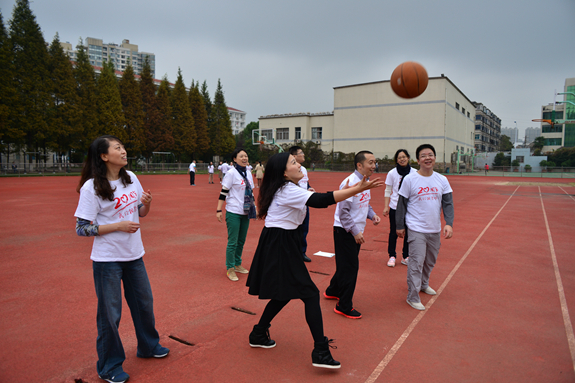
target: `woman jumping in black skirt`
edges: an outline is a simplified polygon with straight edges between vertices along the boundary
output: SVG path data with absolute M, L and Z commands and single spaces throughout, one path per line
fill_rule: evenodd
M 290 153 L 280 153 L 271 157 L 266 168 L 258 199 L 258 218 L 265 219 L 265 226 L 262 231 L 250 270 L 247 282 L 250 295 L 256 295 L 261 299 L 270 299 L 257 325 L 255 325 L 249 337 L 250 347 L 272 348 L 277 344 L 269 337 L 269 329 L 271 321 L 291 299 L 300 299 L 304 302 L 306 319 L 314 340 L 314 348 L 312 354 L 312 363 L 314 367 L 333 368 L 340 368 L 340 363 L 332 358 L 329 348 L 330 339 L 324 336 L 319 296 L 319 291 L 312 280 L 301 256 L 301 233 L 298 229 L 306 215 L 306 207 L 323 208 L 344 200 L 365 190 L 383 186 L 383 182 L 378 179 L 371 181 L 364 179 L 355 185 L 334 192 L 322 193 L 314 193 L 300 188 L 297 184 L 303 175 L 300 170 L 300 165 Z

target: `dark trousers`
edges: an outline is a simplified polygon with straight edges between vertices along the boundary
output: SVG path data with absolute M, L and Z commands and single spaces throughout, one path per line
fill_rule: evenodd
M 190 185 L 195 185 L 195 172 L 191 171 L 189 172 L 190 174 Z
M 307 246 L 307 235 L 309 231 L 309 207 L 305 207 L 307 208 L 306 216 L 303 222 L 299 227 L 300 230 L 302 234 L 302 254 L 306 256 Z
M 309 298 L 304 298 L 300 299 L 304 302 L 305 317 L 315 342 L 320 342 L 324 340 L 323 324 L 320 304 L 319 293 L 314 296 Z M 267 327 L 278 313 L 291 301 L 282 301 L 271 299 L 266 306 L 258 324 L 263 327 Z
M 390 226 L 390 230 L 388 242 L 388 251 L 389 257 L 396 257 L 396 251 L 397 239 L 398 237 L 396 231 L 396 210 L 390 208 L 389 213 Z M 407 231 L 407 227 L 405 231 L 405 236 L 403 240 L 403 248 L 402 253 L 403 259 L 407 259 L 409 256 L 408 229 Z
M 353 306 L 352 300 L 356 285 L 359 266 L 359 253 L 361 245 L 356 243 L 352 234 L 340 227 L 334 226 L 334 243 L 335 249 L 336 271 L 330 282 L 330 286 L 326 289 L 326 294 L 330 296 L 335 296 L 339 298 L 339 306 L 340 310 L 347 311 L 351 310 Z

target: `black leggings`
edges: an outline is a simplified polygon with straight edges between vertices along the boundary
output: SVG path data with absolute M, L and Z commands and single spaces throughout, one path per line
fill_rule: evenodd
M 320 342 L 324 340 L 323 326 L 322 317 L 319 299 L 319 293 L 313 297 L 302 299 L 305 306 L 305 313 L 306 321 L 310 329 L 313 338 L 315 342 Z M 266 306 L 258 324 L 259 326 L 266 327 L 270 324 L 273 319 L 291 300 L 284 301 L 271 299 Z

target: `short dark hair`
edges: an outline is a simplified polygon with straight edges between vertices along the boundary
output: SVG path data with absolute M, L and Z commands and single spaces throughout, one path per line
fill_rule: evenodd
M 410 156 L 407 150 L 405 149 L 398 149 L 395 154 L 394 157 L 394 162 L 397 163 L 398 157 L 399 156 L 401 152 L 405 153 L 405 154 L 408 158 L 409 161 L 410 157 Z
M 354 162 L 355 168 L 357 171 L 357 164 L 359 163 L 363 163 L 366 159 L 366 154 L 373 154 L 372 152 L 368 151 L 360 151 L 355 155 Z
M 419 154 L 422 150 L 427 149 L 431 149 L 433 152 L 434 156 L 436 156 L 436 152 L 434 147 L 430 144 L 421 144 L 416 150 L 416 158 L 419 159 Z
M 289 153 L 294 156 L 297 155 L 298 151 L 301 150 L 303 151 L 303 149 L 299 146 L 296 145 L 289 148 Z
M 242 148 L 237 148 L 237 150 L 236 148 L 232 154 L 232 161 L 235 162 L 235 160 L 240 152 L 244 151 L 247 155 L 247 152 Z

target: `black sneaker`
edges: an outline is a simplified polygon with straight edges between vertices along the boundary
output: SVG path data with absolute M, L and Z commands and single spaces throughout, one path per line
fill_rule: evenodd
M 272 348 L 276 346 L 275 341 L 270 339 L 269 330 L 270 324 L 266 327 L 262 327 L 258 325 L 255 325 L 252 331 L 249 336 L 249 343 L 251 347 Z
M 352 309 L 348 311 L 344 311 L 340 309 L 339 305 L 336 305 L 335 309 L 334 307 L 334 312 L 336 313 L 344 316 L 351 319 L 358 319 L 362 318 L 362 314 L 353 308 Z
M 330 352 L 329 348 L 338 348 L 331 345 L 334 339 L 329 339 L 326 337 L 324 337 L 324 341 L 320 342 L 314 342 L 314 349 L 312 352 L 312 365 L 315 367 L 335 369 L 339 369 L 341 366 L 340 362 L 334 360 Z

